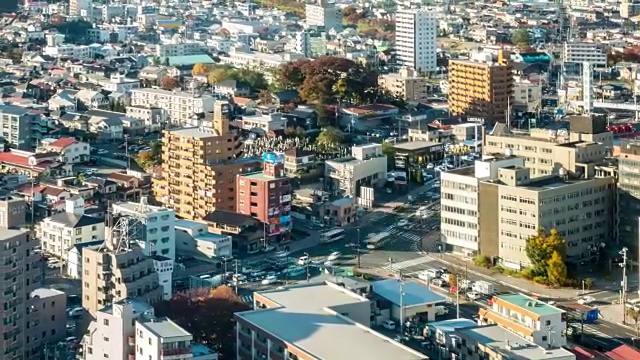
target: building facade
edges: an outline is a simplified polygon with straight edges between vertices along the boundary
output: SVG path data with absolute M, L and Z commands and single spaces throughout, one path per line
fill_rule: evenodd
M 342 31 L 342 12 L 340 8 L 336 6 L 336 2 L 330 2 L 327 0 L 317 0 L 317 3 L 307 4 L 305 7 L 305 11 L 306 25 L 310 27 L 321 27 L 328 31 L 332 29 L 338 32 Z
M 169 123 L 175 126 L 199 126 L 198 115 L 202 115 L 212 112 L 214 108 L 215 99 L 209 95 L 195 96 L 194 94 L 185 92 L 176 92 L 159 89 L 145 88 L 143 89 L 134 89 L 130 91 L 131 101 L 130 105 L 134 107 L 159 108 L 163 109 L 166 113 Z
M 384 74 L 380 76 L 378 81 L 379 85 L 397 96 L 408 101 L 414 101 L 418 102 L 425 101 L 429 98 L 431 86 L 430 85 L 427 78 L 419 76 L 413 68 L 405 68 L 407 67 L 401 69 L 399 73 L 394 73 Z
M 577 63 L 581 64 L 587 62 L 594 66 L 607 66 L 607 56 L 605 47 L 598 43 L 580 42 L 565 42 L 563 48 L 563 55 L 562 60 L 566 63 Z
M 497 61 L 465 60 L 450 60 L 449 65 L 449 101 L 450 111 L 453 116 L 466 117 L 467 119 L 476 118 L 482 119 L 483 123 L 492 124 L 498 122 L 505 123 L 510 101 L 512 101 L 514 80 L 511 67 L 501 52 Z
M 289 240 L 292 226 L 290 213 L 291 209 L 292 193 L 290 178 L 284 175 L 284 162 L 281 156 L 273 154 L 265 154 L 264 161 L 264 170 L 261 172 L 238 175 L 236 182 L 236 209 L 238 213 L 249 215 L 261 221 L 265 227 L 265 243 L 285 241 Z
M 352 156 L 338 159 L 328 160 L 325 163 L 325 181 L 328 191 L 339 193 L 344 196 L 356 197 L 361 195 L 360 189 L 364 186 L 377 188 L 383 185 L 386 180 L 387 166 L 387 158 L 382 152 L 382 146 L 379 144 L 366 144 L 368 145 L 352 146 Z
M 260 163 L 257 159 L 240 157 L 243 147 L 239 134 L 229 131 L 230 110 L 227 102 L 217 102 L 212 127 L 188 128 L 164 131 L 163 144 L 163 160 L 161 174 L 153 179 L 153 193 L 156 201 L 175 211 L 176 215 L 186 219 L 200 219 L 216 209 L 235 211 L 236 175 L 259 170 Z
M 396 59 L 400 65 L 411 68 L 420 73 L 436 72 L 437 68 L 437 43 L 436 39 L 438 32 L 438 21 L 435 15 L 431 10 L 425 8 L 423 9 L 404 9 L 396 11 Z

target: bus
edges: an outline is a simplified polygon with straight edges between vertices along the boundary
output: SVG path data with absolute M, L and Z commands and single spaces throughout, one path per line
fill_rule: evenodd
M 366 241 L 366 245 L 367 249 L 374 250 L 380 248 L 383 244 L 384 242 L 391 234 L 387 232 L 380 232 L 382 233 L 374 234 L 370 234 Z
M 325 232 L 320 234 L 320 239 L 321 243 L 328 243 L 336 241 L 344 238 L 345 234 L 344 229 L 338 228 L 337 228 Z

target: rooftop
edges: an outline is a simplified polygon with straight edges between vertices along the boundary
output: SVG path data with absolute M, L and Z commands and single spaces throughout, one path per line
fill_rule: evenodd
M 510 358 L 526 360 L 561 359 L 572 357 L 572 353 L 563 348 L 550 349 L 546 349 L 534 344 L 515 334 L 497 325 L 491 325 L 487 326 L 480 326 L 472 328 L 458 329 L 458 335 L 464 339 L 469 339 L 492 349 L 497 353 L 502 354 L 502 358 Z
M 427 286 L 414 281 L 404 281 L 403 289 L 404 291 L 402 302 L 405 308 L 427 304 L 432 304 L 446 301 L 446 298 L 430 290 Z M 388 279 L 372 282 L 372 286 L 373 292 L 391 302 L 395 305 L 400 306 L 401 302 L 400 295 L 400 288 L 401 284 L 398 279 Z
M 354 322 L 330 308 L 361 302 L 369 304 L 368 300 L 353 293 L 337 285 L 329 283 L 311 283 L 258 293 L 264 297 L 280 305 L 282 307 L 237 313 L 236 316 L 284 341 L 292 344 L 316 358 L 329 360 L 346 358 L 368 360 L 382 359 L 409 360 L 426 359 L 427 357 L 404 346 L 360 324 Z
M 542 316 L 565 313 L 564 311 L 558 308 L 523 294 L 507 294 L 503 295 L 496 295 L 495 298 L 509 303 L 515 306 Z
M 142 326 L 155 335 L 160 338 L 166 339 L 174 337 L 191 337 L 191 334 L 182 328 L 170 319 L 166 318 L 156 318 L 145 321 L 139 321 L 140 326 Z
M 137 298 L 126 298 L 128 299 L 121 300 L 116 302 L 115 305 L 122 305 L 131 304 L 133 309 L 133 314 L 141 314 L 149 311 L 153 314 L 153 308 L 148 302 L 143 299 Z M 101 312 L 109 314 L 113 314 L 113 307 L 114 306 L 110 305 L 105 307 L 100 310 Z
M 259 180 L 262 181 L 272 181 L 282 179 L 287 179 L 289 178 L 285 176 L 279 177 L 274 177 L 267 175 L 262 171 L 261 171 L 239 175 L 244 178 Z
M 49 218 L 51 222 L 62 224 L 67 227 L 72 228 L 77 228 L 99 224 L 104 222 L 104 219 L 90 216 L 73 214 L 71 213 L 64 212 L 62 213 L 56 214 L 50 217 Z
M 119 213 L 121 212 L 139 214 L 146 214 L 160 212 L 173 212 L 173 210 L 165 208 L 166 207 L 147 205 L 149 204 L 143 204 L 136 202 L 120 202 L 112 205 L 114 213 Z
M 209 138 L 213 137 L 222 136 L 218 132 L 212 129 L 199 127 L 192 127 L 188 128 L 184 128 L 172 130 L 171 129 L 170 134 L 195 138 Z M 154 90 L 156 89 L 151 89 Z
M 442 146 L 442 144 L 440 143 L 425 141 L 411 141 L 413 142 L 408 142 L 395 145 L 394 148 L 398 150 L 406 150 L 410 151 L 417 150 L 430 147 L 439 145 Z
M 432 322 L 427 326 L 435 328 L 444 333 L 449 333 L 457 330 L 462 328 L 473 327 L 478 325 L 475 321 L 468 319 L 461 318 L 459 319 L 451 319 L 442 321 Z
M 33 298 L 37 297 L 41 298 L 45 298 L 54 296 L 63 295 L 64 297 L 65 293 L 63 292 L 55 289 L 45 288 L 39 288 L 32 291 L 30 296 Z

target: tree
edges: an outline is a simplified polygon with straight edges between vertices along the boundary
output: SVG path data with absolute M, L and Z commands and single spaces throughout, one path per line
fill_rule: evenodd
M 207 65 L 200 63 L 196 63 L 198 64 L 195 64 L 192 70 L 192 74 L 193 76 L 204 75 L 208 74 L 209 70 L 209 68 Z
M 531 41 L 528 29 L 526 28 L 519 28 L 512 33 L 511 40 L 514 45 L 521 46 L 526 46 L 530 45 Z
M 178 80 L 172 77 L 168 76 L 167 76 L 162 79 L 161 84 L 160 84 L 163 89 L 167 90 L 171 90 L 180 87 L 180 84 Z
M 322 145 L 329 146 L 337 145 L 341 143 L 344 139 L 344 134 L 338 129 L 331 127 L 325 127 L 319 135 L 317 139 L 317 143 Z
M 640 335 L 640 327 L 639 329 L 640 321 L 640 311 L 637 310 L 633 308 L 628 308 L 626 309 L 627 315 L 627 317 L 633 320 L 635 326 L 637 337 L 639 337 Z
M 326 106 L 323 104 L 318 104 L 315 109 L 316 114 L 317 118 L 317 125 L 320 127 L 325 127 L 329 125 L 329 120 L 327 115 Z
M 260 105 L 269 105 L 273 103 L 273 98 L 271 92 L 270 92 L 266 90 L 262 90 L 259 94 Z
M 298 126 L 294 127 L 287 127 L 285 130 L 285 136 L 292 138 L 303 138 L 307 135 L 304 129 Z
M 532 274 L 534 277 L 539 276 L 546 277 L 548 276 L 547 271 L 548 262 L 554 253 L 555 252 L 563 253 L 565 242 L 560 236 L 556 229 L 552 229 L 548 235 L 546 233 L 543 229 L 540 229 L 537 234 L 526 240 L 526 244 L 525 251 L 532 265 Z
M 153 141 L 151 145 L 151 150 L 149 151 L 151 159 L 156 165 L 161 163 L 162 149 L 162 144 L 158 141 Z
M 565 284 L 567 279 L 567 268 L 565 264 L 562 256 L 559 251 L 554 251 L 551 257 L 546 264 L 548 265 L 547 272 L 547 278 L 550 284 L 550 285 L 559 287 Z
M 588 278 L 584 280 L 584 285 L 587 290 L 590 290 L 595 284 L 595 280 L 592 278 Z
M 492 265 L 492 261 L 491 260 L 488 256 L 484 255 L 477 255 L 474 259 L 474 264 L 477 266 L 488 268 Z
M 157 303 L 154 307 L 156 316 L 168 316 L 180 326 L 194 335 L 194 342 L 201 342 L 219 352 L 221 359 L 230 359 L 235 358 L 235 323 L 232 315 L 237 312 L 249 310 L 249 306 L 241 301 L 229 287 L 222 286 L 212 290 L 199 290 L 177 295 L 170 300 Z

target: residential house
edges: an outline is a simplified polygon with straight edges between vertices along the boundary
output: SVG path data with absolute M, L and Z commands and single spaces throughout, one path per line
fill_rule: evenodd
M 215 210 L 204 217 L 202 220 L 206 222 L 210 233 L 222 235 L 231 235 L 232 239 L 232 248 L 240 252 L 253 253 L 260 251 L 265 246 L 264 241 L 264 233 L 265 225 L 258 220 L 249 215 L 221 210 Z
M 312 176 L 320 176 L 319 169 L 316 162 L 316 156 L 314 152 L 308 150 L 304 150 L 300 148 L 295 147 L 284 151 L 284 160 L 285 174 L 290 177 L 304 177 L 308 174 Z
M 273 92 L 272 95 L 272 99 L 274 104 L 278 107 L 294 102 L 295 100 L 299 99 L 299 92 L 296 90 L 281 90 L 283 91 Z
M 50 111 L 59 111 L 72 112 L 77 111 L 77 100 L 74 95 L 78 92 L 74 90 L 64 90 L 59 92 L 50 98 L 47 103 L 48 107 Z
M 91 217 L 84 214 L 84 200 L 78 197 L 74 197 L 69 199 L 65 200 L 65 211 L 47 218 L 41 222 L 39 230 L 39 238 L 41 242 L 42 251 L 48 254 L 59 258 L 65 262 L 68 258 L 68 252 L 77 244 L 93 242 L 100 240 L 104 240 L 105 232 L 105 226 L 104 219 Z
M 88 123 L 89 131 L 97 135 L 100 140 L 106 141 L 121 140 L 124 136 L 124 130 L 122 118 L 126 116 L 122 113 L 110 111 L 98 110 L 90 110 L 85 115 L 90 116 Z
M 159 82 L 169 74 L 169 70 L 165 67 L 153 66 L 149 66 L 144 68 L 140 71 L 139 77 L 143 82 L 147 81 L 152 83 L 159 84 Z
M 149 195 L 151 182 L 149 177 L 140 177 L 125 173 L 111 173 L 108 177 L 108 179 L 116 184 L 117 190 L 117 200 L 122 201 L 139 201 L 144 196 Z
M 249 98 L 237 96 L 236 96 L 232 98 L 234 106 L 235 106 L 236 110 L 241 110 L 236 112 L 245 113 L 249 113 L 254 111 L 257 106 L 257 102 L 254 100 Z
M 170 68 L 169 69 L 168 76 L 175 77 L 180 77 L 191 76 L 194 65 L 177 65 Z
M 126 116 L 130 118 L 139 119 L 143 120 L 145 128 L 145 132 L 150 132 L 159 131 L 164 128 L 167 121 L 167 114 L 162 108 L 156 107 L 132 106 L 126 106 Z
M 105 240 L 95 240 L 97 241 L 84 242 L 76 243 L 72 248 L 68 250 L 67 255 L 66 264 L 67 266 L 66 271 L 67 275 L 72 279 L 82 279 L 82 250 L 87 247 L 98 246 L 102 244 Z
M 102 178 L 96 177 L 90 177 L 82 180 L 82 184 L 90 187 L 94 189 L 94 199 L 105 202 L 116 200 L 117 190 L 117 184 L 110 180 Z
M 229 79 L 231 80 L 226 80 L 216 83 L 214 87 L 214 90 L 216 94 L 228 96 L 232 97 L 239 96 L 247 96 L 251 94 L 251 89 L 248 83 L 240 81 Z
M 58 205 L 62 204 L 66 200 L 71 197 L 70 192 L 63 187 L 51 185 L 46 185 L 42 192 L 43 200 L 46 204 L 51 205 Z
M 74 138 L 67 137 L 63 137 L 58 139 L 47 139 L 42 141 L 42 148 L 48 152 L 58 152 L 60 155 L 57 161 L 68 164 L 76 164 L 88 161 L 90 157 L 90 145 L 87 143 L 79 141 Z
M 0 153 L 0 171 L 12 174 L 24 174 L 30 177 L 54 177 L 67 176 L 73 173 L 72 169 L 73 165 L 62 163 L 58 161 L 59 153 L 55 152 L 39 153 L 11 149 L 11 151 Z
M 145 121 L 141 119 L 128 117 L 126 116 L 121 118 L 123 129 L 123 133 L 131 136 L 144 135 L 146 131 Z
M 98 91 L 85 89 L 78 91 L 75 96 L 77 100 L 87 108 L 90 109 L 98 109 L 105 108 L 109 106 L 110 102 L 107 96 Z

